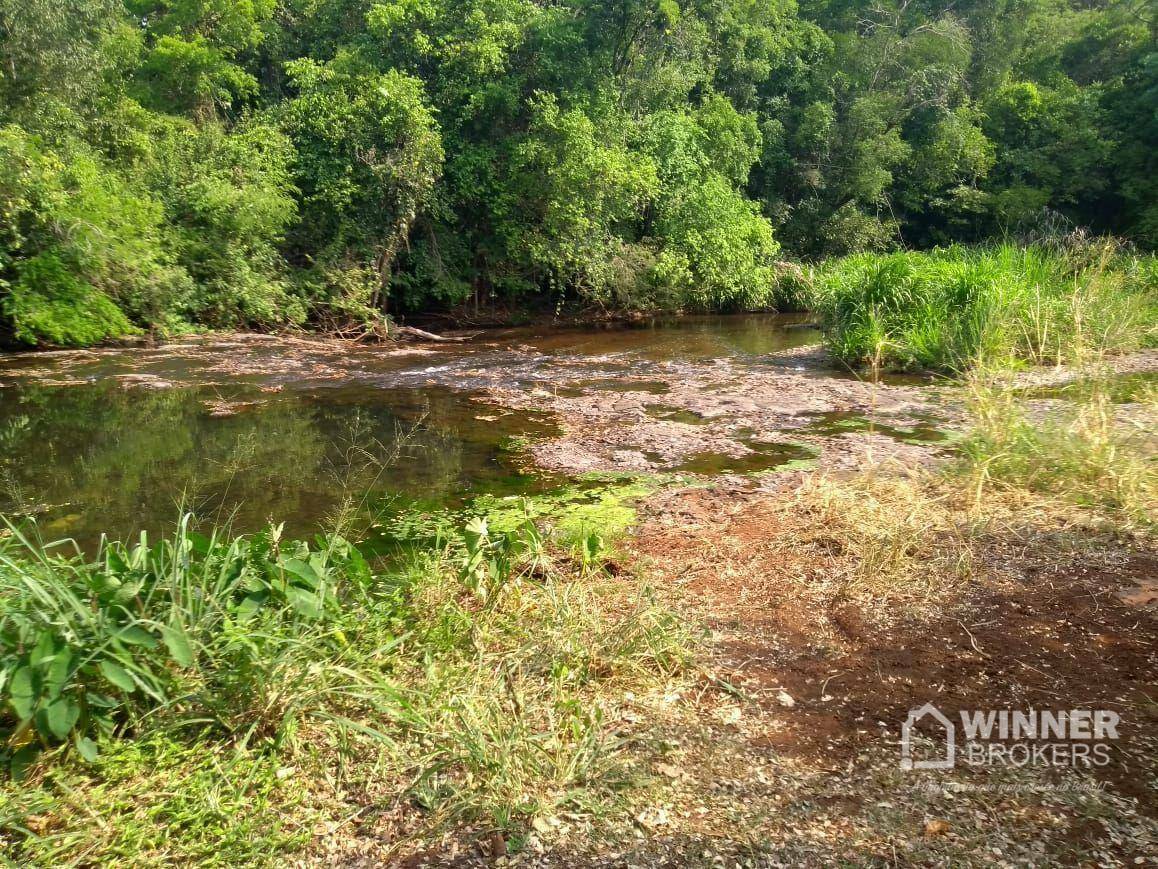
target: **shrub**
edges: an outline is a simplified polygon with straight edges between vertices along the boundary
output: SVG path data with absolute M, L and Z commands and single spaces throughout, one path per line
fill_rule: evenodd
M 108 296 L 75 275 L 55 253 L 44 253 L 21 263 L 18 269 L 19 277 L 13 285 L 1 313 L 12 322 L 15 339 L 28 344 L 44 343 L 61 346 L 84 346 L 137 333 L 124 314 Z
M 132 332 L 129 321 L 150 324 L 160 321 L 164 312 L 173 308 L 191 286 L 187 275 L 171 263 L 162 245 L 162 208 L 156 200 L 139 192 L 100 161 L 89 148 L 78 142 L 68 142 L 50 151 L 40 139 L 12 126 L 0 129 L 0 255 L 0 281 L 8 282 L 10 298 L 1 312 L 18 338 L 28 343 L 83 344 Z
M 297 215 L 290 175 L 291 149 L 287 139 L 275 126 L 249 121 L 228 132 L 210 123 L 199 128 L 177 121 L 153 124 L 153 147 L 148 179 L 164 206 L 166 221 L 165 246 L 195 283 L 194 289 L 179 304 L 180 313 L 192 321 L 218 327 L 271 326 L 287 322 L 299 325 L 306 317 L 303 303 L 289 294 L 284 264 L 276 247 Z
M 764 307 L 771 303 L 776 278 L 771 263 L 779 247 L 774 238 L 771 223 L 758 213 L 758 208 L 746 200 L 720 177 L 712 176 L 689 192 L 662 203 L 657 223 L 665 244 L 657 269 L 664 281 L 681 290 L 686 306 L 702 310 L 737 309 Z

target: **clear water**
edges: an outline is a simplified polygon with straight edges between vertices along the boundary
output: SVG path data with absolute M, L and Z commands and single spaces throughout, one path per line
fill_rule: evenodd
M 0 514 L 35 517 L 46 540 L 71 535 L 86 546 L 102 532 L 121 538 L 141 531 L 162 532 L 186 508 L 213 522 L 231 518 L 237 530 L 254 530 L 272 520 L 285 523 L 288 534 L 307 534 L 323 526 L 351 493 L 368 496 L 362 507 L 379 507 L 396 498 L 443 505 L 457 504 L 480 492 L 507 493 L 535 490 L 545 479 L 522 469 L 516 454 L 508 448 L 512 437 L 541 436 L 554 430 L 540 415 L 512 414 L 446 388 L 374 390 L 356 387 L 305 390 L 271 396 L 244 389 L 234 390 L 229 401 L 238 403 L 224 415 L 220 387 L 143 390 L 103 382 L 84 387 L 17 386 L 0 392 Z

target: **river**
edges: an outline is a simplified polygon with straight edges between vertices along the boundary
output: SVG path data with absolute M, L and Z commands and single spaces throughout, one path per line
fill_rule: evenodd
M 73 537 L 87 544 L 103 532 L 119 538 L 166 529 L 184 509 L 242 532 L 281 521 L 290 535 L 321 529 L 350 493 L 366 498 L 364 506 L 460 506 L 481 493 L 509 495 L 540 490 L 590 472 L 753 474 L 817 459 L 823 442 L 864 428 L 865 412 L 906 412 L 890 438 L 897 444 L 940 438 L 928 415 L 927 389 L 909 382 L 866 389 L 864 382 L 818 367 L 812 350 L 819 334 L 798 316 L 741 315 L 666 319 L 600 329 L 514 329 L 486 332 L 464 343 L 393 348 L 329 341 L 247 335 L 221 335 L 187 339 L 156 347 L 9 354 L 0 358 L 0 514 L 35 521 L 44 539 Z

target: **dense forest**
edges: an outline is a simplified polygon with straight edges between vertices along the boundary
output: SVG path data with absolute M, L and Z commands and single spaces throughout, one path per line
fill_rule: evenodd
M 0 340 L 30 344 L 85 344 L 142 330 L 174 332 L 191 327 L 342 326 L 394 313 L 449 308 L 469 300 L 549 307 L 570 300 L 616 308 L 728 308 L 774 306 L 788 261 L 1029 233 L 1052 221 L 1119 235 L 1148 250 L 1158 241 L 1158 15 L 1145 0 L 284 0 L 0 0 Z

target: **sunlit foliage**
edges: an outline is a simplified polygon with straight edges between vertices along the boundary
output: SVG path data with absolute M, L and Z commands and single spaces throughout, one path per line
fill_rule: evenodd
M 552 306 L 568 301 L 626 308 L 734 308 L 776 304 L 776 262 L 1027 235 L 1060 223 L 1120 235 L 1147 249 L 1158 241 L 1157 133 L 1158 57 L 1154 13 L 1143 0 L 1088 4 L 1069 0 L 967 0 L 963 3 L 849 0 L 625 0 L 466 0 L 0 0 L 0 193 L 5 209 L 0 264 L 0 340 L 83 345 L 137 330 L 379 321 L 384 314 L 472 303 Z

